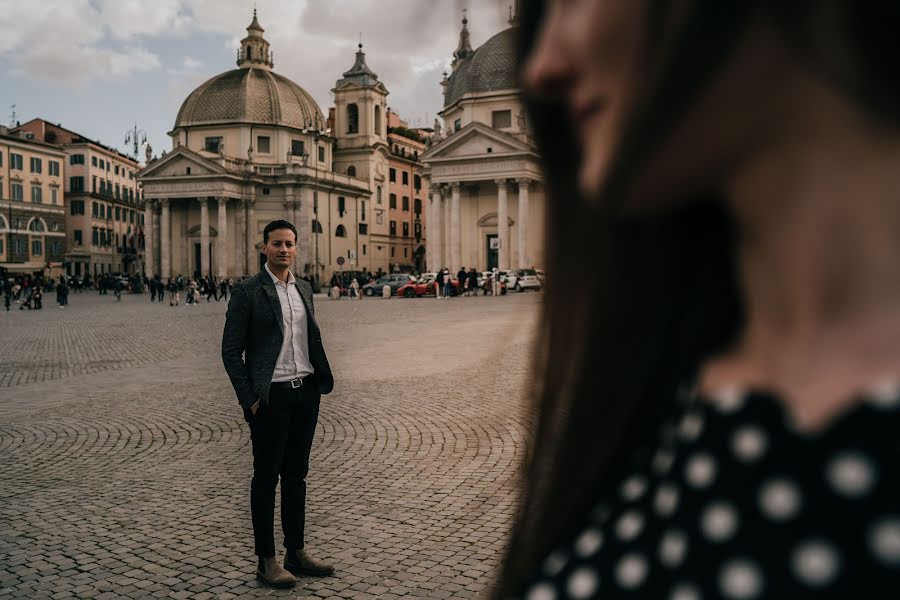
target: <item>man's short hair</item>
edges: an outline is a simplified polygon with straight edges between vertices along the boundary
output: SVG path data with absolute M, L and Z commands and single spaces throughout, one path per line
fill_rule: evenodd
M 270 232 L 281 229 L 290 229 L 294 234 L 296 244 L 298 241 L 298 235 L 296 227 L 291 223 L 285 220 L 276 220 L 269 223 L 264 230 L 264 244 L 267 244 Z

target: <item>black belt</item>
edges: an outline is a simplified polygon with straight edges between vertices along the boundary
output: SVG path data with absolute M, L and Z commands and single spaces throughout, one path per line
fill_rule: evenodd
M 309 380 L 309 375 L 302 378 L 297 378 L 289 381 L 279 382 L 272 382 L 270 385 L 270 389 L 302 389 L 307 383 L 308 378 Z

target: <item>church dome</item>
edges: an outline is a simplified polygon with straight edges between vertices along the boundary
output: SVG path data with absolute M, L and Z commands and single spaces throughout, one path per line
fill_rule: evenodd
M 300 129 L 312 124 L 324 122 L 322 112 L 311 95 L 298 85 L 286 78 L 269 70 L 249 67 L 231 70 L 211 78 L 192 92 L 183 103 L 177 115 L 175 127 L 209 124 L 236 123 L 247 123 L 288 126 Z
M 183 103 L 176 118 L 175 128 L 197 125 L 243 123 L 286 126 L 301 129 L 308 126 L 318 126 L 325 121 L 321 110 L 311 95 L 298 85 L 286 78 L 273 72 L 274 64 L 274 55 L 267 40 L 263 37 L 264 29 L 260 26 L 255 9 L 252 22 L 247 28 L 248 35 L 241 42 L 241 47 L 237 53 L 238 68 L 213 77 L 194 90 Z
M 516 74 L 516 57 L 517 27 L 510 27 L 492 37 L 470 55 L 464 56 L 448 79 L 444 105 L 449 106 L 457 102 L 466 94 L 518 88 Z

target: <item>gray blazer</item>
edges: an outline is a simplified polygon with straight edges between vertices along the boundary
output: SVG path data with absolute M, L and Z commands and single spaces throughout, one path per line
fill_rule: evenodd
M 279 299 L 273 282 L 269 274 L 264 270 L 257 275 L 238 283 L 234 286 L 228 307 L 222 341 L 222 360 L 240 403 L 246 414 L 258 398 L 263 406 L 268 404 L 269 389 L 284 337 L 284 327 Z M 297 279 L 295 283 L 307 312 L 309 355 L 314 372 L 310 379 L 323 395 L 333 390 L 334 381 L 314 315 L 312 288 L 307 282 Z

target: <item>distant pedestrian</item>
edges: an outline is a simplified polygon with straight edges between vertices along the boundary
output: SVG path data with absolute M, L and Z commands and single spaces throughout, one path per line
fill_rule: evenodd
M 442 277 L 444 296 L 446 298 L 452 297 L 452 278 L 448 268 L 443 269 Z
M 478 290 L 478 273 L 473 266 L 470 270 L 467 275 L 467 295 L 472 294 L 477 296 Z
M 221 299 L 228 300 L 228 294 L 227 294 L 229 286 L 227 278 L 223 278 L 219 285 L 219 297 L 217 300 Z
M 350 297 L 358 300 L 361 296 L 360 291 L 360 287 L 357 279 L 354 277 L 350 286 Z
M 500 283 L 499 270 L 496 266 L 492 270 L 491 280 L 492 284 L 492 294 L 496 297 L 500 297 Z
M 175 282 L 173 282 L 172 278 L 169 278 L 166 287 L 169 292 L 169 306 L 178 306 L 179 302 L 179 294 L 177 286 Z
M 468 296 L 468 290 L 467 286 L 468 280 L 466 268 L 462 266 L 457 274 L 458 288 L 459 294 L 461 297 L 464 293 Z

